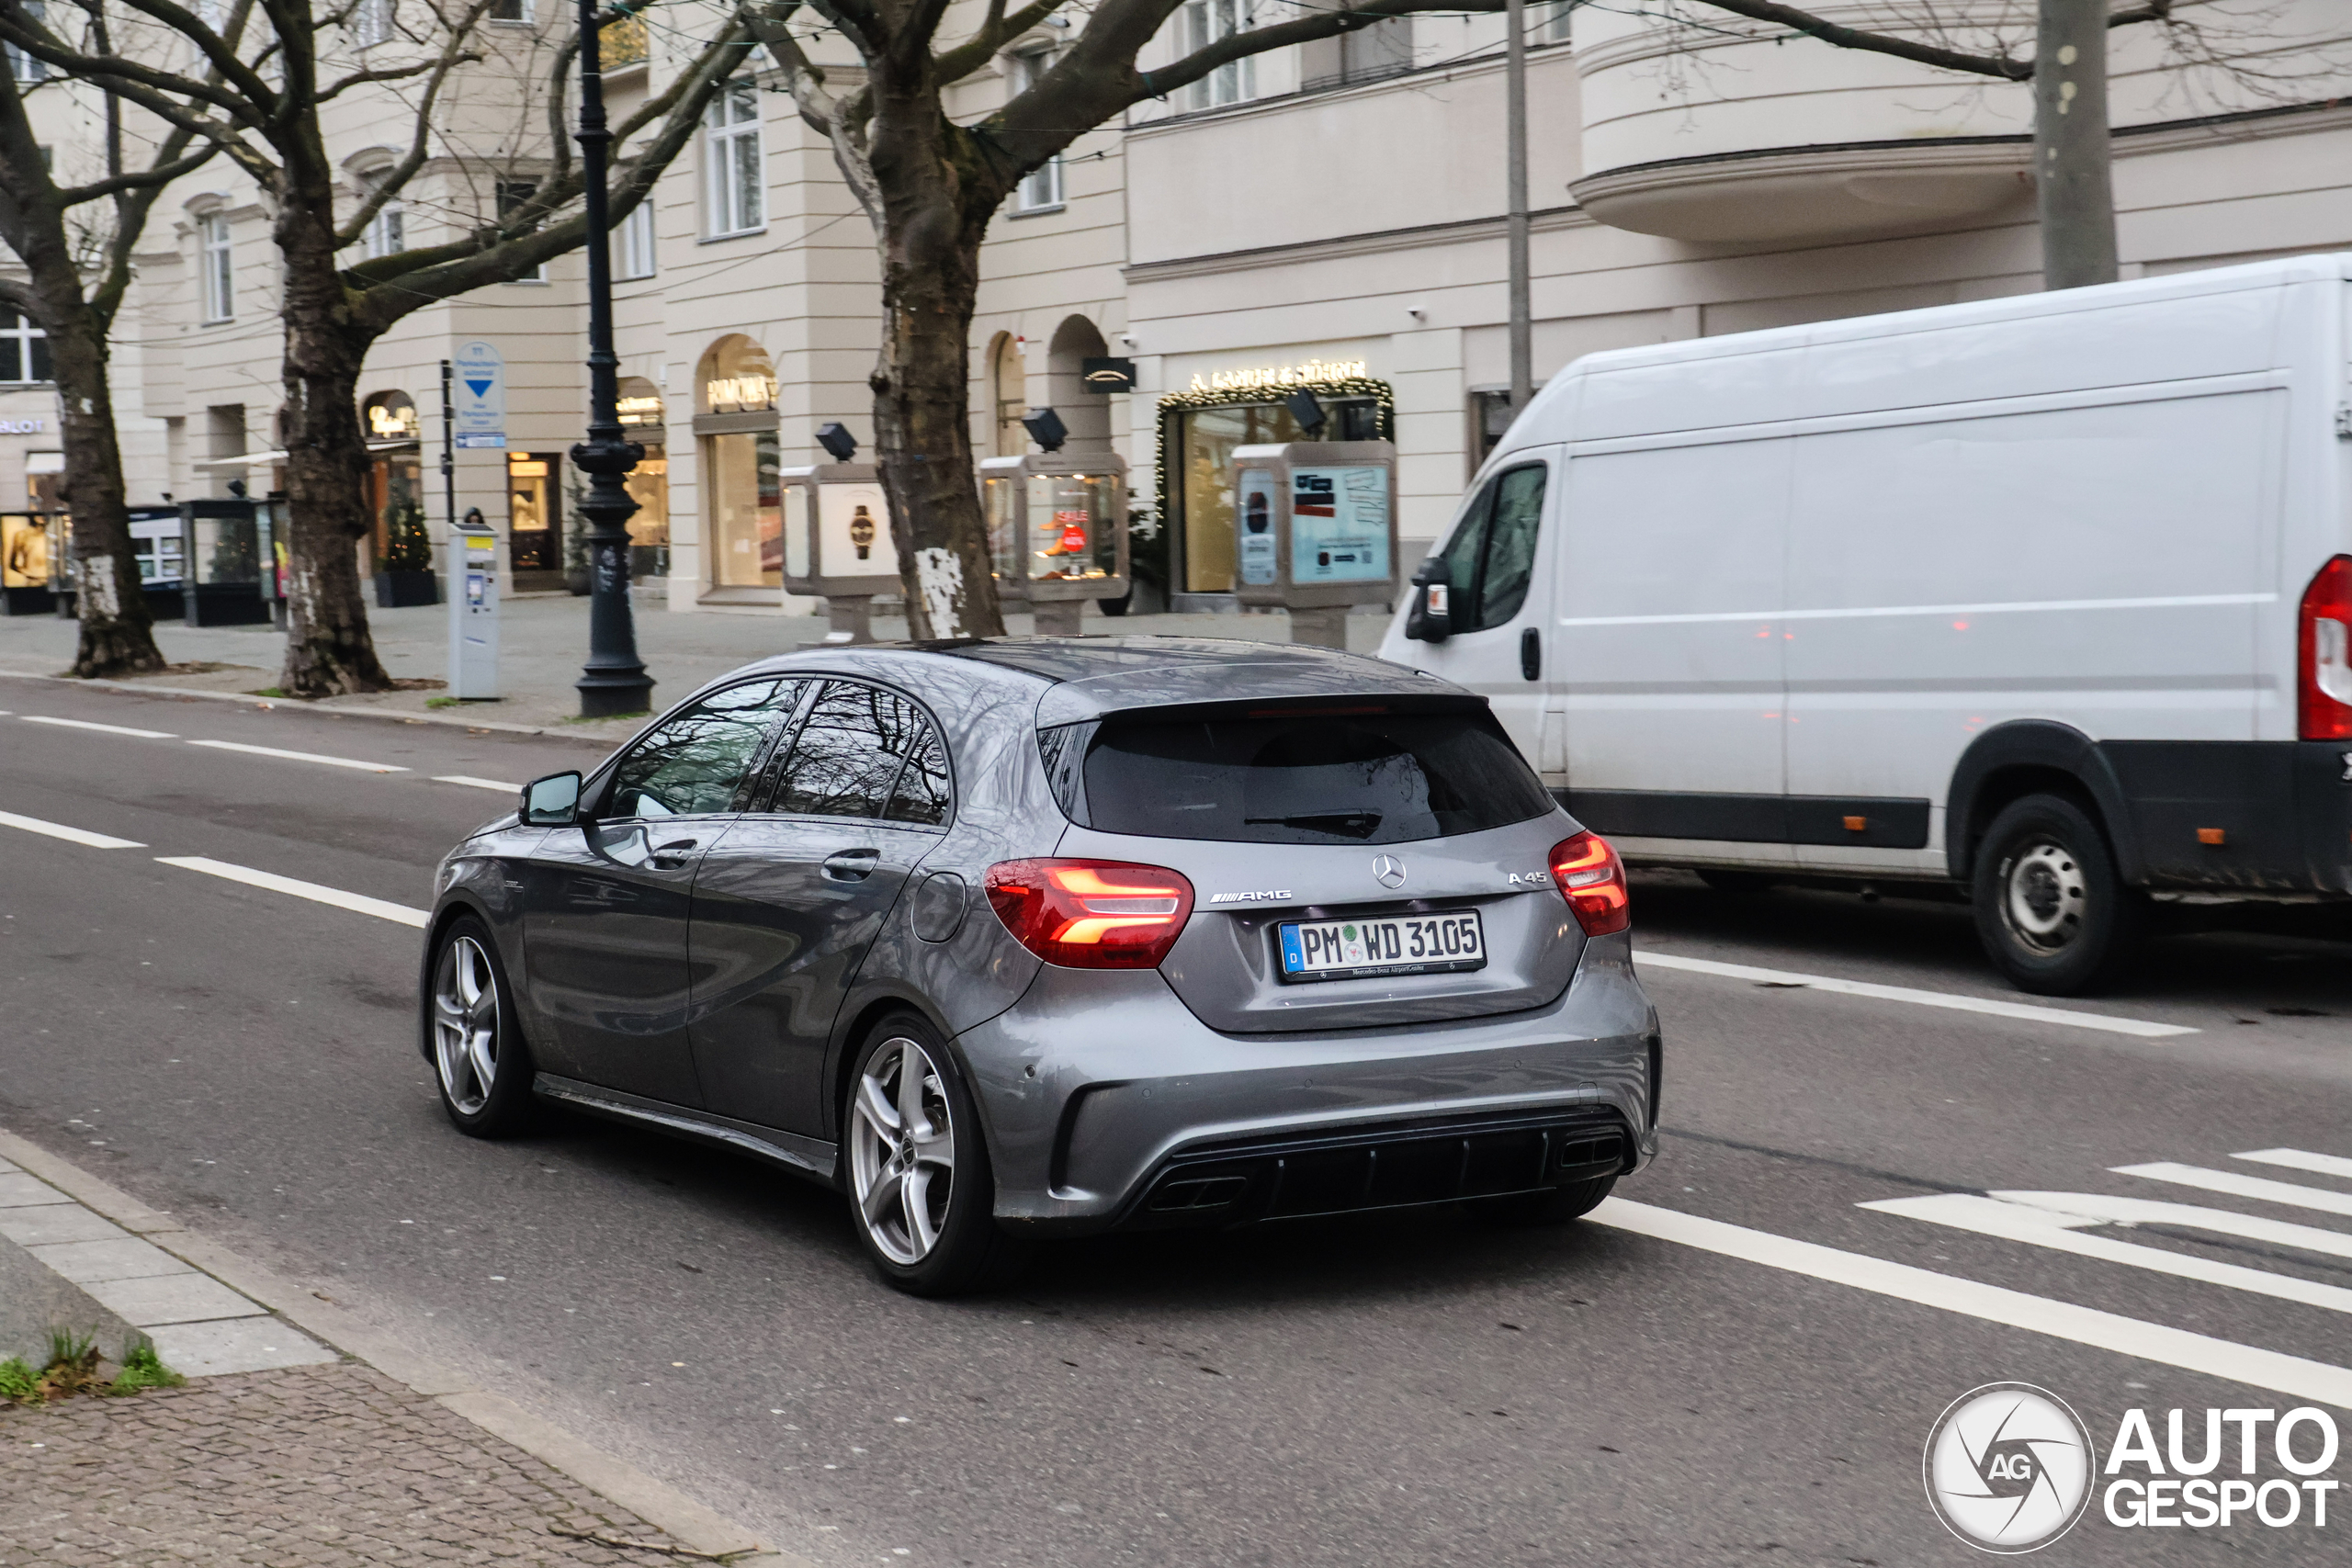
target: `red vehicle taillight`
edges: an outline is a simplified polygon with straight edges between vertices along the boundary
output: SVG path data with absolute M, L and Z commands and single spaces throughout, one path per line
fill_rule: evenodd
M 2352 739 L 2352 555 L 2337 555 L 2320 569 L 2302 597 L 2299 620 L 2298 717 L 2300 737 L 2307 740 Z
M 1159 965 L 1189 919 L 1194 896 L 1190 881 L 1175 870 L 1136 863 L 1077 859 L 1030 859 L 998 863 L 988 871 L 986 884 L 990 903 L 1005 927 L 1025 947 L 1052 964 L 1078 968 L 1149 969 Z
M 1585 830 L 1554 847 L 1548 859 L 1553 875 L 1587 936 L 1599 936 L 1624 931 L 1630 926 L 1629 893 L 1622 863 L 1613 849 L 1600 836 Z

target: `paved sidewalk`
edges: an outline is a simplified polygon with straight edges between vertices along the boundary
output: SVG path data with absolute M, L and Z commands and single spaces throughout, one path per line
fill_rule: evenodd
M 412 690 L 332 700 L 318 706 L 540 728 L 555 727 L 622 738 L 634 731 L 635 719 L 581 724 L 575 683 L 587 651 L 587 600 L 560 594 L 508 600 L 502 615 L 501 701 L 435 706 L 438 690 Z M 639 605 L 634 617 L 640 656 L 657 682 L 652 697 L 657 710 L 715 676 L 756 659 L 821 641 L 828 626 L 824 617 L 741 610 L 682 613 Z M 194 628 L 164 621 L 157 626 L 158 645 L 174 662 L 219 664 L 227 668 L 151 677 L 140 684 L 244 694 L 276 686 L 283 654 L 283 635 L 261 627 Z M 447 678 L 447 607 L 369 611 L 379 655 L 395 679 L 437 681 Z M 1286 614 L 1156 615 L 1111 618 L 1090 613 L 1082 626 L 1087 635 L 1183 635 L 1286 642 L 1290 624 Z M 0 672 L 47 675 L 62 671 L 73 660 L 77 632 L 74 623 L 52 616 L 0 617 Z M 1388 623 L 1385 615 L 1358 615 L 1349 618 L 1350 647 L 1360 653 L 1374 651 Z M 903 637 L 903 621 L 876 617 L 876 637 Z M 1007 617 L 1013 635 L 1028 633 L 1031 617 Z
M 0 1409 L 0 1463 L 7 1503 L 0 1510 L 0 1565 L 247 1564 L 283 1568 L 374 1568 L 401 1564 L 662 1564 L 692 1561 L 660 1551 L 605 1545 L 553 1534 L 549 1527 L 670 1546 L 672 1539 L 433 1401 L 355 1361 L 212 1378 L 124 1398 L 81 1397 L 44 1407 Z

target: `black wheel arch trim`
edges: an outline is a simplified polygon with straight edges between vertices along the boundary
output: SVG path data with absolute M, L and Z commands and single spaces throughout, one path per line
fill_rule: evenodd
M 2053 720 L 2032 719 L 2006 722 L 1988 729 L 1973 740 L 1956 765 L 1947 796 L 1946 830 L 1948 867 L 1952 879 L 1966 885 L 1973 876 L 1980 824 L 1978 804 L 1987 784 L 2006 769 L 2029 768 L 2060 773 L 2078 784 L 2095 807 L 2121 880 L 2129 886 L 2143 886 L 2147 876 L 2127 796 L 2109 758 L 2092 739 L 2072 727 Z

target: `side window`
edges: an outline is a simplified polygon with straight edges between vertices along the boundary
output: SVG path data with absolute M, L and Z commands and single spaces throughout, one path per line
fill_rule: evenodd
M 789 814 L 881 818 L 893 803 L 893 786 L 910 751 L 931 732 L 928 723 L 912 702 L 881 688 L 847 682 L 831 682 L 820 692 L 796 736 L 779 773 L 772 811 Z
M 605 815 L 621 818 L 704 814 L 733 810 L 740 787 L 756 761 L 770 728 L 793 706 L 802 682 L 767 679 L 725 689 L 667 720 L 638 740 L 616 768 Z
M 1439 556 L 1449 565 L 1451 615 L 1455 629 L 1467 629 L 1476 626 L 1475 609 L 1477 600 L 1478 579 L 1488 517 L 1492 505 L 1495 487 L 1491 481 L 1478 491 Z
M 899 773 L 886 817 L 888 820 L 927 826 L 943 826 L 948 818 L 951 796 L 949 773 L 943 739 L 927 722 Z
M 1540 528 L 1546 481 L 1546 469 L 1539 464 L 1507 470 L 1497 479 L 1481 567 L 1476 618 L 1464 629 L 1487 629 L 1507 625 L 1519 615 L 1527 596 Z

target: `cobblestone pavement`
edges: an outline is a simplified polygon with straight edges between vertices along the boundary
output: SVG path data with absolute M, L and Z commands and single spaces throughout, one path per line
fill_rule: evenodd
M 0 1568 L 233 1564 L 303 1568 L 414 1564 L 680 1564 L 691 1559 L 558 1537 L 549 1525 L 665 1544 L 661 1532 L 445 1408 L 356 1362 L 216 1377 L 127 1398 L 79 1398 L 46 1407 L 0 1411 Z

